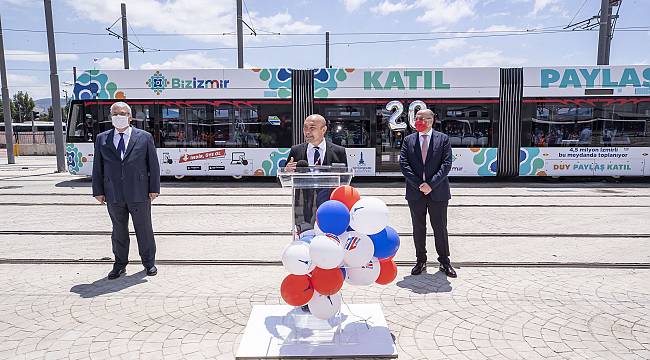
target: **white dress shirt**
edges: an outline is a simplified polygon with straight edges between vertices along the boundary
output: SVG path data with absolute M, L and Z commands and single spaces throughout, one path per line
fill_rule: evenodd
M 420 153 L 421 153 L 425 135 L 426 135 L 427 147 L 427 149 L 429 149 L 431 145 L 431 140 L 432 136 L 433 128 L 426 133 L 419 133 L 419 137 L 420 149 L 419 148 Z M 426 171 L 423 171 L 423 180 L 426 181 Z
M 126 149 L 128 149 L 128 145 L 131 135 L 132 131 L 132 127 L 130 125 L 124 132 L 124 134 L 123 139 L 124 137 L 125 152 L 124 154 L 120 154 L 122 159 L 123 159 L 126 152 Z M 116 148 L 117 150 L 120 139 L 120 137 L 119 133 L 116 128 L 114 132 L 114 136 L 113 140 L 115 148 Z
M 420 152 L 424 139 L 424 135 L 426 135 L 427 136 L 428 146 L 429 144 L 428 148 L 430 147 L 432 138 L 433 128 L 426 133 L 419 133 L 419 138 L 420 148 Z
M 307 160 L 309 165 L 315 165 L 314 158 L 315 151 L 315 147 L 312 143 L 308 143 L 307 154 Z M 326 147 L 326 141 L 324 138 L 319 145 L 318 145 L 320 157 L 320 164 L 323 165 L 325 157 Z

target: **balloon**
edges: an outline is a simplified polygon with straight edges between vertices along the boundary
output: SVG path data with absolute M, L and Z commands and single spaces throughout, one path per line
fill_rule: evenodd
M 290 274 L 283 280 L 280 288 L 281 296 L 287 304 L 294 306 L 301 306 L 307 304 L 312 298 L 314 291 L 310 278 L 306 275 L 296 275 Z
M 350 210 L 354 204 L 361 198 L 358 190 L 351 186 L 347 185 L 342 185 L 333 190 L 332 194 L 330 195 L 330 199 L 339 201 L 345 205 Z
M 302 241 L 294 241 L 285 247 L 282 256 L 282 261 L 283 265 L 288 272 L 295 275 L 303 275 L 308 273 L 314 268 L 310 255 L 310 245 Z
M 299 240 L 308 244 L 310 244 L 312 239 L 317 235 L 318 235 L 314 229 L 310 230 L 308 230 L 301 233 L 300 232 L 299 239 Z
M 314 228 L 313 230 L 317 236 L 318 235 L 324 234 L 324 233 L 320 228 L 318 225 L 318 224 L 317 220 L 314 225 Z
M 313 238 L 309 247 L 309 252 L 312 262 L 318 267 L 325 269 L 330 269 L 338 267 L 344 259 L 344 249 L 340 244 L 340 240 L 334 234 L 324 234 L 322 235 L 318 235 Z
M 385 203 L 378 198 L 370 197 L 365 197 L 355 203 L 350 212 L 350 226 L 357 231 L 367 235 L 376 234 L 386 227 L 388 223 L 388 209 Z
M 322 295 L 315 291 L 311 299 L 308 303 L 308 306 L 311 313 L 313 315 L 317 318 L 324 320 L 330 319 L 332 317 L 340 310 L 342 300 L 340 292 L 333 295 Z
M 350 215 L 349 210 L 342 202 L 334 200 L 328 200 L 319 206 L 316 213 L 319 228 L 326 233 L 330 233 L 335 235 L 339 235 L 345 232 L 350 222 Z
M 348 267 L 360 267 L 367 263 L 372 259 L 374 252 L 374 244 L 370 237 L 355 231 L 346 232 L 339 236 L 345 252 L 344 261 Z
M 323 295 L 332 295 L 336 293 L 340 290 L 342 286 L 344 281 L 344 277 L 342 273 L 339 268 L 327 269 L 322 269 L 317 267 L 313 270 L 311 278 L 314 290 Z
M 371 261 L 361 267 L 355 268 L 348 268 L 346 272 L 346 276 L 345 281 L 352 285 L 369 285 L 373 283 L 378 279 L 380 272 L 380 266 L 378 258 L 373 258 Z
M 374 256 L 380 259 L 388 258 L 395 255 L 400 245 L 400 241 L 399 236 L 394 228 L 386 226 L 383 230 L 376 234 L 370 235 L 371 239 L 374 244 Z
M 386 259 L 387 260 L 380 260 L 380 272 L 379 276 L 375 282 L 381 285 L 386 285 L 392 282 L 396 278 L 397 274 L 397 268 L 395 263 L 391 258 L 390 260 Z

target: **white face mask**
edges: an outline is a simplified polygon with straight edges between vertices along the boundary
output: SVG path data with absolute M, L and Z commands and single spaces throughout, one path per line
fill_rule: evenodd
M 114 127 L 118 129 L 122 129 L 128 127 L 129 125 L 128 116 L 120 115 L 113 115 L 112 118 L 112 123 Z

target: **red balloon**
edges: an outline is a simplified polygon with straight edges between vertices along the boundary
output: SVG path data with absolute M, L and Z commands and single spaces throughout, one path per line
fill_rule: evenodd
M 392 259 L 388 259 L 380 260 L 380 273 L 376 283 L 382 285 L 386 285 L 392 282 L 396 278 L 397 274 L 397 268 L 395 263 Z
M 314 289 L 319 293 L 323 295 L 332 295 L 338 292 L 342 288 L 344 280 L 343 274 L 339 268 L 327 269 L 323 269 L 316 267 L 312 273 L 312 281 Z
M 332 193 L 330 197 L 331 200 L 336 200 L 341 202 L 346 205 L 347 209 L 351 209 L 354 204 L 359 201 L 361 197 L 357 189 L 351 186 L 347 185 L 343 185 L 336 188 Z
M 313 295 L 314 291 L 310 277 L 306 275 L 296 275 L 290 274 L 283 280 L 280 288 L 281 296 L 287 304 L 294 306 L 301 306 L 307 304 Z

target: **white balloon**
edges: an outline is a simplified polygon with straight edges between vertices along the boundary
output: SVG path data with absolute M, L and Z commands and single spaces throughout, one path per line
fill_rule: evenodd
M 374 244 L 370 238 L 366 235 L 356 231 L 348 231 L 339 236 L 343 247 L 345 251 L 344 260 L 345 264 L 349 267 L 360 267 L 368 263 L 372 259 L 374 251 Z
M 282 264 L 289 273 L 297 275 L 303 275 L 307 274 L 314 269 L 314 266 L 310 256 L 310 245 L 302 241 L 294 241 L 286 246 L 282 255 Z
M 314 227 L 313 231 L 314 231 L 316 235 L 324 234 L 324 233 L 319 227 L 317 221 L 315 224 L 314 222 Z
M 368 235 L 372 235 L 378 233 L 388 225 L 389 218 L 388 209 L 385 203 L 380 199 L 372 197 L 364 197 L 355 203 L 352 207 L 350 212 L 351 218 L 350 223 L 350 227 L 359 232 Z
M 308 303 L 309 310 L 315 317 L 323 320 L 327 320 L 334 316 L 339 311 L 341 307 L 342 297 L 340 292 L 336 293 L 337 294 L 327 296 L 314 291 L 313 295 L 311 299 Z
M 373 284 L 376 281 L 380 274 L 380 266 L 379 259 L 373 257 L 371 261 L 364 265 L 360 267 L 354 268 L 350 268 L 346 269 L 346 276 L 345 281 L 350 284 L 360 286 Z
M 315 266 L 324 269 L 332 269 L 338 267 L 344 259 L 344 250 L 340 243 L 338 237 L 332 234 L 324 234 L 322 235 L 318 235 L 313 238 L 309 246 L 309 251 L 310 257 Z

